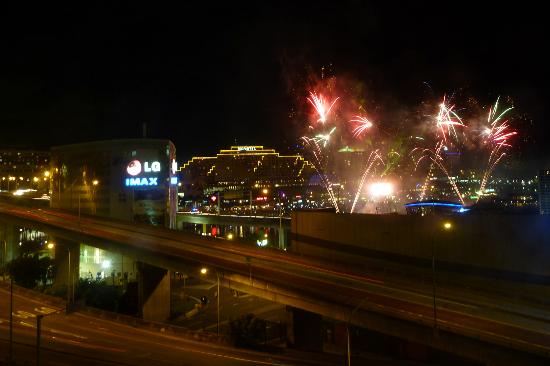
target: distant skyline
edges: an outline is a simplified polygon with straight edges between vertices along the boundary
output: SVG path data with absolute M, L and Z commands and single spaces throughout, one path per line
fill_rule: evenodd
M 424 96 L 427 82 L 436 95 L 455 93 L 473 95 L 484 103 L 492 103 L 498 95 L 512 97 L 518 113 L 527 114 L 534 124 L 526 130 L 531 139 L 521 147 L 524 159 L 543 165 L 550 150 L 544 142 L 550 135 L 546 128 L 548 60 L 544 49 L 547 27 L 542 9 L 522 3 L 509 8 L 502 3 L 482 7 L 465 3 L 446 8 L 442 4 L 384 5 L 355 1 L 333 2 L 287 3 L 211 6 L 181 4 L 176 8 L 128 3 L 83 5 L 76 2 L 64 8 L 49 4 L 33 8 L 11 8 L 4 12 L 0 37 L 4 50 L 0 65 L 0 145 L 36 148 L 101 139 L 141 137 L 143 122 L 147 123 L 149 137 L 171 139 L 176 145 L 180 161 L 195 155 L 210 155 L 233 144 L 259 144 L 279 149 L 296 143 L 299 134 L 289 117 L 304 101 L 308 87 L 300 83 L 311 74 L 321 77 L 322 69 L 330 75 L 352 79 L 365 84 L 367 97 L 386 108 L 415 106 Z

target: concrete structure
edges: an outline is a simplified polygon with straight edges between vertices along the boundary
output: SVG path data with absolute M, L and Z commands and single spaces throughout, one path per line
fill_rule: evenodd
M 176 226 L 177 196 L 177 182 L 174 144 L 167 140 L 139 139 L 101 141 L 62 146 L 52 148 L 51 169 L 51 207 L 76 212 L 78 216 L 89 215 L 172 228 Z M 81 275 L 85 278 L 100 279 L 110 279 L 113 285 L 120 285 L 137 278 L 139 286 L 139 307 L 145 319 L 162 321 L 170 316 L 170 301 L 169 284 L 166 292 L 166 281 L 159 277 L 158 273 L 166 271 L 157 267 L 156 270 L 144 265 L 139 265 L 140 270 L 135 270 L 136 265 L 127 255 L 125 264 L 123 255 L 106 252 L 99 248 L 95 248 L 93 257 L 87 253 L 80 253 L 80 240 L 74 249 L 77 259 L 71 258 L 71 267 L 83 256 L 85 269 L 71 269 L 75 276 Z M 66 282 L 60 278 L 58 282 L 62 285 Z M 63 256 L 59 262 L 64 265 Z M 86 252 L 90 249 L 83 246 Z
M 142 318 L 147 321 L 156 321 L 161 322 L 167 320 L 170 316 L 170 273 L 165 269 L 139 262 L 138 265 L 138 299 Z
M 195 214 L 184 212 L 178 212 L 177 217 L 177 229 L 188 231 L 195 225 L 200 225 L 200 229 L 191 230 L 198 233 L 207 233 L 212 234 L 212 227 L 216 226 L 216 236 L 226 236 L 230 231 L 235 239 L 246 239 L 248 228 L 252 231 L 256 230 L 265 229 L 274 234 L 270 241 L 270 245 L 283 249 L 289 245 L 288 236 L 290 229 L 290 218 L 284 217 L 274 218 L 276 217 L 250 216 L 227 215 Z
M 335 214 L 323 212 L 297 211 L 292 214 L 292 251 L 305 255 L 327 258 L 348 263 L 362 263 L 365 257 L 403 264 L 431 267 L 433 248 L 435 244 L 438 268 L 471 274 L 479 274 L 501 279 L 550 284 L 550 230 L 550 217 L 535 215 L 459 215 L 451 217 L 429 216 L 425 217 L 405 215 L 363 215 Z
M 80 247 L 79 243 L 74 241 L 65 239 L 61 237 L 50 238 L 55 244 L 55 258 L 57 269 L 53 287 L 54 291 L 62 290 L 66 291 L 66 298 L 68 302 L 68 308 L 75 301 L 75 293 L 79 278 L 80 251 Z
M 520 303 L 492 303 L 489 307 L 479 298 L 458 293 L 455 298 L 438 300 L 438 318 L 432 317 L 432 297 L 426 296 L 423 281 L 415 281 L 413 292 L 372 276 L 371 270 L 362 271 L 350 261 L 345 268 L 336 265 L 337 256 L 321 261 L 306 255 L 296 255 L 291 253 L 258 249 L 236 243 L 188 235 L 176 231 L 98 218 L 84 218 L 77 220 L 75 215 L 68 215 L 49 210 L 31 211 L 25 208 L 0 205 L 0 219 L 24 226 L 30 226 L 72 240 L 80 240 L 120 252 L 157 267 L 178 271 L 188 265 L 207 266 L 212 269 L 209 273 L 218 277 L 221 285 L 334 319 L 342 322 L 346 322 L 490 364 L 500 365 L 547 364 L 542 357 L 550 357 L 550 338 L 545 331 L 546 323 L 540 327 L 529 308 L 522 312 Z M 338 217 L 328 217 L 323 221 L 328 231 L 337 229 Z M 524 282 L 547 279 L 535 274 L 520 284 L 521 291 L 525 290 Z M 399 281 L 410 280 L 406 266 L 402 266 L 403 273 Z M 384 236 L 378 238 L 380 246 L 384 247 Z M 164 274 L 159 272 L 157 279 L 162 282 Z M 382 226 L 379 230 L 382 234 L 389 228 Z M 332 220 L 336 224 L 327 225 L 328 220 Z M 434 335 L 434 323 L 438 332 Z M 426 260 L 416 264 L 422 266 Z M 352 223 L 362 224 L 360 220 Z
M 2 268 L 10 261 L 15 258 L 18 246 L 18 241 L 19 235 L 18 229 L 14 225 L 7 223 L 0 223 L 0 241 L 2 257 Z
M 321 315 L 306 311 L 295 307 L 287 306 L 287 344 L 292 347 L 314 352 L 323 352 L 322 322 L 322 317 Z

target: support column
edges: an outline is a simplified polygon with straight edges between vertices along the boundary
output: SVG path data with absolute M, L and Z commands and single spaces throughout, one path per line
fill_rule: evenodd
M 286 248 L 286 242 L 287 230 L 284 228 L 279 228 L 278 232 L 279 244 L 279 249 L 283 249 Z
M 287 344 L 290 347 L 307 351 L 319 352 L 323 352 L 322 315 L 317 314 L 296 308 L 288 306 L 286 307 L 287 315 Z
M 8 223 L 0 224 L 0 253 L 2 260 L 1 264 L 2 266 L 6 264 L 17 256 L 18 252 L 19 233 L 18 228 Z
M 138 307 L 141 315 L 144 320 L 151 321 L 164 322 L 169 318 L 171 309 L 170 304 L 171 300 L 170 277 L 169 271 L 165 269 L 138 262 Z
M 57 269 L 54 282 L 52 288 L 53 291 L 66 291 L 66 299 L 70 305 L 73 303 L 75 298 L 75 290 L 79 280 L 80 258 L 80 243 L 70 241 L 58 238 L 49 239 L 55 243 L 55 261 Z

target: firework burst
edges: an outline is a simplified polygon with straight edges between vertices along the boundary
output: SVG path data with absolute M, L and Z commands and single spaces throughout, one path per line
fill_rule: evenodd
M 517 134 L 517 132 L 511 129 L 507 120 L 502 120 L 503 117 L 514 108 L 510 107 L 497 115 L 499 100 L 498 97 L 495 105 L 490 108 L 487 119 L 488 126 L 482 131 L 485 138 L 485 144 L 491 147 L 491 151 L 487 162 L 487 166 L 483 174 L 479 190 L 478 201 L 480 197 L 484 192 L 489 178 L 496 167 L 501 160 L 506 154 L 503 150 L 512 146 L 507 142 L 510 138 Z
M 420 163 L 424 160 L 430 160 L 432 164 L 440 169 L 442 173 L 444 173 L 457 196 L 463 205 L 465 204 L 463 197 L 456 183 L 454 178 L 450 175 L 444 163 L 444 159 L 441 152 L 445 147 L 444 143 L 441 141 L 439 141 L 434 149 L 430 149 L 424 148 L 425 149 L 417 148 L 413 149 L 412 154 L 419 152 L 420 156 L 415 163 L 415 170 L 417 169 Z
M 336 213 L 340 212 L 337 200 L 332 187 L 333 185 L 330 179 L 325 172 L 326 170 L 327 160 L 326 156 L 323 152 L 318 142 L 315 138 L 310 138 L 306 136 L 302 136 L 302 140 L 305 146 L 309 147 L 309 150 L 313 159 L 312 162 L 315 169 L 320 178 L 323 185 L 329 196 L 331 202 L 335 209 Z
M 333 134 L 336 129 L 336 127 L 333 127 L 328 133 L 324 134 L 320 134 L 316 135 L 313 139 L 314 139 L 316 143 L 322 143 L 324 148 L 325 147 L 326 147 L 330 140 L 331 135 Z
M 353 130 L 353 135 L 355 138 L 359 138 L 362 134 L 373 126 L 373 123 L 365 117 L 363 116 L 353 116 L 355 117 L 348 122 L 354 123 L 357 125 L 356 126 Z
M 306 99 L 311 103 L 319 117 L 317 122 L 325 123 L 332 108 L 336 102 L 340 98 L 338 97 L 331 102 L 333 103 L 328 103 L 321 94 L 316 95 L 316 94 L 310 91 L 310 98 Z
M 353 203 L 351 208 L 350 213 L 353 213 L 359 197 L 362 191 L 365 182 L 375 164 L 382 163 L 383 165 L 383 161 L 380 155 L 378 150 L 373 150 L 370 154 L 365 165 L 365 168 L 362 175 L 355 193 Z
M 444 97 L 441 103 L 440 102 L 438 115 L 436 117 L 436 126 L 442 140 L 446 142 L 448 136 L 452 133 L 456 137 L 456 132 L 455 127 L 465 127 L 461 119 L 454 110 L 454 105 L 450 105 L 446 103 L 446 98 Z

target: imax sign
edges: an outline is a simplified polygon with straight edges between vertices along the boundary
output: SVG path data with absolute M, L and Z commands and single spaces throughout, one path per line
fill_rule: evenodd
M 148 178 L 126 178 L 125 181 L 125 185 L 128 187 L 132 187 L 151 186 L 157 186 L 158 184 L 158 178 L 156 177 L 150 177 Z

